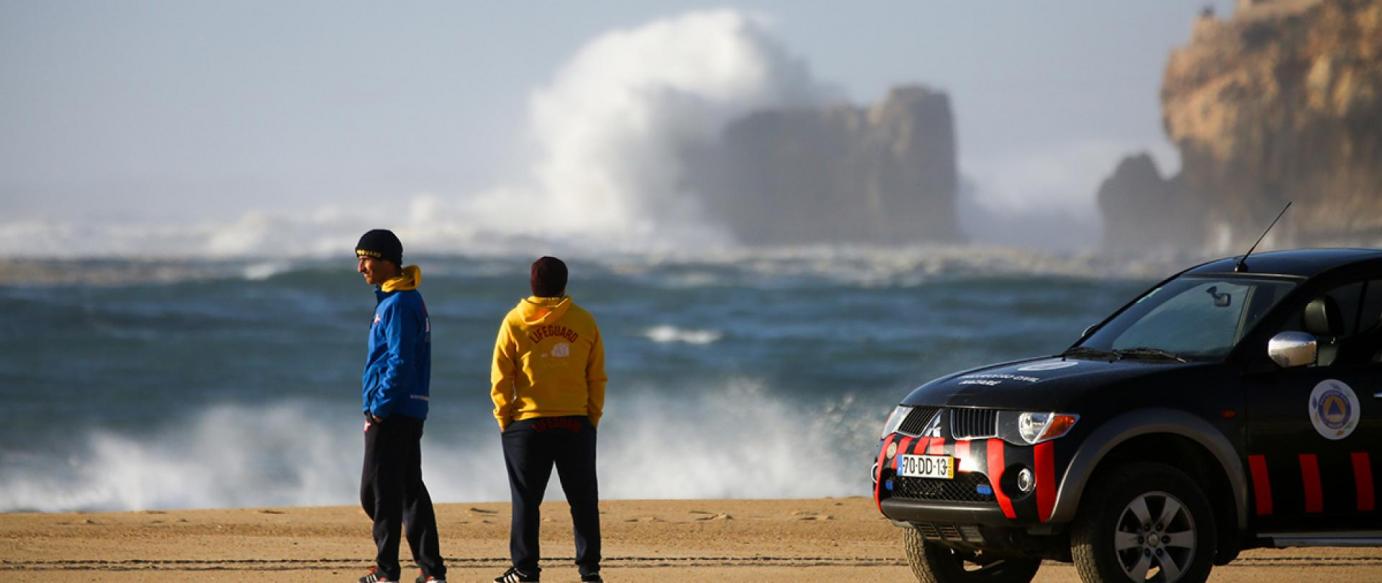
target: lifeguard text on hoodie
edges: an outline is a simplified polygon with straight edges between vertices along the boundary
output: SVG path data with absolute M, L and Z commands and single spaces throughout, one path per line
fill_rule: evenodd
M 513 421 L 543 417 L 586 416 L 597 426 L 602 414 L 607 378 L 604 369 L 604 349 L 594 317 L 567 297 L 547 298 L 533 296 L 520 301 L 506 316 L 500 327 L 496 341 L 491 376 L 494 414 L 502 431 Z

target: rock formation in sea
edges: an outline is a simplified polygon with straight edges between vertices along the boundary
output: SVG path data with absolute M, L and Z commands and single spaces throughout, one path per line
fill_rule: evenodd
M 1202 203 L 1184 187 L 1180 177 L 1164 178 L 1150 154 L 1140 153 L 1123 159 L 1109 178 L 1105 179 L 1098 190 L 1097 199 L 1104 220 L 1103 229 L 1106 246 L 1112 251 L 1160 255 L 1171 254 L 1201 245 L 1204 237 Z
M 704 210 L 709 217 L 727 226 L 735 237 L 746 244 L 850 243 L 895 244 L 960 241 L 956 212 L 958 177 L 953 119 L 947 94 L 916 86 L 893 89 L 881 102 L 869 107 L 838 106 L 821 109 L 782 109 L 756 112 L 729 124 L 716 151 L 698 155 L 698 190 L 703 193 Z
M 1164 74 L 1161 96 L 1164 129 L 1181 154 L 1181 173 L 1169 179 L 1149 175 L 1145 161 L 1125 160 L 1098 193 L 1108 247 L 1125 250 L 1138 247 L 1126 241 L 1181 242 L 1184 249 L 1206 245 L 1213 252 L 1237 252 L 1249 246 L 1288 200 L 1295 203 L 1268 241 L 1279 246 L 1382 243 L 1382 0 L 1241 0 L 1230 19 L 1221 19 L 1206 11 L 1195 24 L 1190 42 L 1172 53 Z M 1187 221 L 1200 237 L 1178 237 L 1167 225 L 1180 229 Z

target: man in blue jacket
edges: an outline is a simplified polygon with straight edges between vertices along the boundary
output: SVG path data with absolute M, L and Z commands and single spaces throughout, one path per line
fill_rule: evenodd
M 361 502 L 366 513 L 373 521 L 373 536 L 377 546 L 376 564 L 359 583 L 399 582 L 399 539 L 403 524 L 414 559 L 423 572 L 416 581 L 444 582 L 445 569 L 439 548 L 436 522 L 431 499 L 422 480 L 420 442 L 429 402 L 430 356 L 430 326 L 426 306 L 418 290 L 422 274 L 417 266 L 402 267 L 402 244 L 389 230 L 375 229 L 364 234 L 356 246 L 357 270 L 368 284 L 375 286 L 378 301 L 370 328 L 367 359 L 362 376 L 362 396 L 365 425 L 365 448 L 361 486 Z

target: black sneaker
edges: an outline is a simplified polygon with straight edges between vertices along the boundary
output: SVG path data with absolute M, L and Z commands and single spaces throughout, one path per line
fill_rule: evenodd
M 582 575 L 580 581 L 583 583 L 603 583 L 603 579 L 598 572 L 596 573 Z
M 529 575 L 524 573 L 515 568 L 511 567 L 500 576 L 494 579 L 494 583 L 510 583 L 533 582 L 538 582 L 539 578 L 537 574 Z
M 376 567 L 371 567 L 369 572 L 364 576 L 359 578 L 359 583 L 395 583 L 394 580 L 389 579 L 380 573 Z

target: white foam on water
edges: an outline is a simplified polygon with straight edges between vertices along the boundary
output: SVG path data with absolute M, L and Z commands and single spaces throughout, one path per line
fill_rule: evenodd
M 697 345 L 711 344 L 719 340 L 723 334 L 716 330 L 684 329 L 669 325 L 659 325 L 646 330 L 643 335 L 647 338 L 658 343 L 683 343 Z
M 26 452 L 19 461 L 11 455 L 0 474 L 0 511 L 123 510 L 356 504 L 362 452 L 361 424 L 351 416 L 323 417 L 319 404 L 292 402 L 259 407 L 223 404 L 141 436 L 105 431 L 90 431 L 71 452 Z M 606 499 L 842 496 L 867 494 L 867 464 L 843 453 L 858 437 L 875 431 L 881 412 L 858 413 L 848 395 L 826 406 L 798 404 L 774 397 L 753 381 L 732 380 L 720 388 L 663 392 L 631 390 L 612 396 L 599 431 L 599 471 L 601 495 Z M 488 417 L 478 413 L 475 419 L 447 419 L 434 413 L 428 423 L 423 448 L 425 482 L 437 502 L 506 501 L 509 495 L 497 428 Z M 561 496 L 554 477 L 549 495 Z M 480 428 L 469 431 L 448 431 L 449 427 Z
M 1088 253 L 1048 253 L 1029 249 L 995 246 L 916 246 L 912 247 L 820 246 L 780 248 L 732 248 L 679 252 L 654 251 L 614 252 L 589 248 L 569 248 L 570 253 L 548 251 L 542 244 L 514 243 L 502 249 L 454 244 L 409 245 L 405 259 L 422 263 L 425 273 L 445 274 L 454 269 L 479 269 L 485 273 L 515 273 L 520 278 L 535 256 L 555 253 L 580 270 L 594 265 L 617 277 L 665 289 L 687 289 L 722 286 L 773 287 L 820 283 L 868 288 L 912 287 L 943 279 L 1041 275 L 1077 278 L 1157 278 L 1213 257 L 1185 255 L 1119 259 Z M 320 256 L 271 259 L 168 259 L 102 260 L 97 263 L 79 259 L 0 258 L 0 285 L 61 283 L 99 285 L 156 282 L 170 284 L 201 279 L 229 277 L 258 282 L 297 268 L 354 269 L 354 257 L 341 249 L 351 249 L 354 242 L 341 242 L 336 252 Z M 465 256 L 438 255 L 463 248 Z M 533 250 L 529 254 L 515 255 L 515 249 Z
M 250 281 L 263 281 L 271 278 L 276 275 L 289 271 L 293 266 L 286 262 L 256 262 L 247 265 L 243 268 L 242 273 L 244 279 Z

